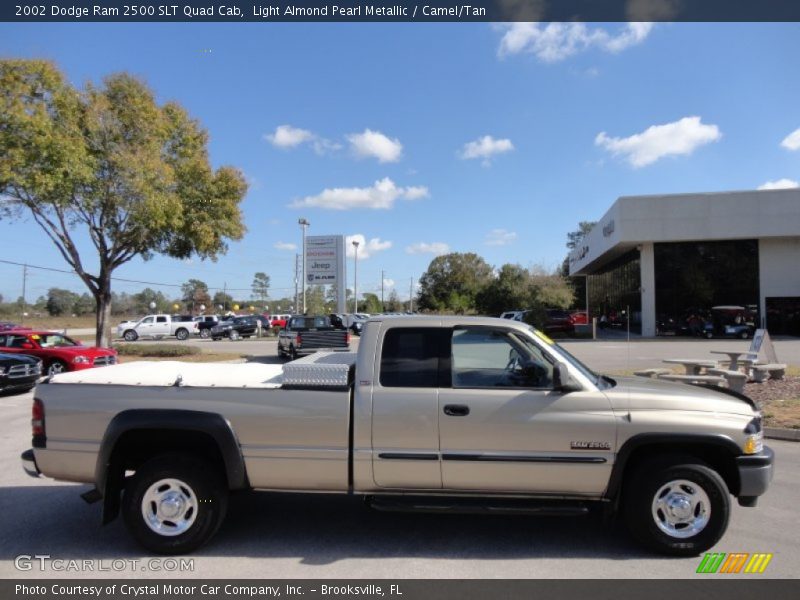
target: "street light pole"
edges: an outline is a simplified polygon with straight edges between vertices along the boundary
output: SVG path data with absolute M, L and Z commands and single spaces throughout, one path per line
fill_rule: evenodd
M 311 224 L 306 218 L 299 218 L 298 223 L 302 229 L 302 279 L 301 283 L 302 287 L 302 314 L 306 314 L 306 228 Z
M 352 243 L 355 249 L 354 270 L 354 314 L 358 312 L 357 297 L 358 293 L 357 286 L 357 272 L 358 252 L 359 242 L 354 240 Z
M 385 313 L 384 292 L 385 274 L 384 270 L 381 270 L 381 311 Z

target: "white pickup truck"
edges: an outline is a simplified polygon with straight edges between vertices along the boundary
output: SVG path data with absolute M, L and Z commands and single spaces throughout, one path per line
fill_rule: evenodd
M 761 416 L 751 399 L 730 390 L 638 378 L 612 378 L 596 374 L 547 337 L 523 323 L 505 319 L 409 316 L 373 318 L 366 322 L 357 353 L 321 353 L 282 365 L 240 364 L 133 363 L 58 375 L 37 387 L 33 405 L 33 448 L 21 456 L 27 473 L 94 485 L 83 499 L 102 502 L 104 524 L 122 513 L 130 534 L 151 552 L 185 554 L 209 540 L 223 523 L 229 493 L 244 490 L 361 494 L 377 509 L 570 515 L 584 515 L 592 505 L 603 507 L 607 515 L 621 514 L 634 537 L 658 553 L 693 556 L 715 545 L 727 528 L 733 495 L 742 506 L 754 506 L 773 478 L 773 452 L 762 444 Z
M 117 327 L 117 336 L 129 342 L 135 341 L 141 337 L 161 338 L 166 337 L 175 337 L 179 340 L 186 340 L 191 336 L 199 333 L 199 324 L 190 317 L 186 316 L 174 316 L 166 314 L 147 315 L 138 321 L 123 321 Z

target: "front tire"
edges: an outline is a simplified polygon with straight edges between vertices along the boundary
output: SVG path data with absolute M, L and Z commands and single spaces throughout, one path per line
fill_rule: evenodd
M 66 363 L 59 360 L 54 360 L 49 366 L 47 371 L 47 375 L 50 376 L 56 375 L 60 373 L 67 372 L 68 370 Z
M 631 535 L 649 549 L 662 554 L 676 556 L 695 556 L 709 549 L 719 541 L 727 529 L 731 510 L 729 492 L 725 483 L 718 473 L 707 466 L 688 459 L 657 463 L 649 462 L 633 473 L 627 484 L 623 502 L 624 518 Z
M 140 545 L 152 552 L 160 554 L 183 554 L 191 552 L 209 541 L 221 526 L 226 512 L 228 495 L 223 476 L 207 462 L 184 454 L 165 454 L 155 457 L 141 465 L 126 485 L 122 505 L 123 516 L 128 531 Z
M 240 336 L 238 332 L 234 330 L 231 330 L 229 334 L 229 340 L 231 341 L 235 341 L 239 340 Z
M 202 339 L 206 339 L 210 337 L 210 333 L 209 329 L 205 328 L 206 329 L 201 329 L 199 334 Z
M 181 328 L 176 331 L 176 338 L 180 341 L 184 341 L 189 338 L 189 333 L 187 329 Z
M 134 330 L 126 330 L 123 335 L 123 339 L 128 342 L 133 342 L 137 340 L 138 339 L 138 335 L 136 331 Z

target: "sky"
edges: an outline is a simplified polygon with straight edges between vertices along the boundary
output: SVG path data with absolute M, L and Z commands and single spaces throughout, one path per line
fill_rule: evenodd
M 555 269 L 565 257 L 566 234 L 583 220 L 598 220 L 618 196 L 754 189 L 764 186 L 797 186 L 800 179 L 800 24 L 460 24 L 309 24 L 279 23 L 215 24 L 1 23 L 0 57 L 52 59 L 77 87 L 113 72 L 128 71 L 148 82 L 159 101 L 177 100 L 209 131 L 211 163 L 241 168 L 250 185 L 242 206 L 248 233 L 217 261 L 135 260 L 117 270 L 117 277 L 152 282 L 169 297 L 179 296 L 177 286 L 191 278 L 204 279 L 212 289 L 248 290 L 256 270 L 271 275 L 273 297 L 293 295 L 294 257 L 302 241 L 298 218 L 309 220 L 308 235 L 359 235 L 358 292 L 379 292 L 383 270 L 387 294 L 393 285 L 404 298 L 434 257 L 445 252 L 475 252 L 496 266 L 509 262 Z M 63 269 L 68 266 L 34 222 L 0 222 L 0 259 Z M 25 295 L 30 302 L 54 286 L 86 291 L 73 275 L 31 270 Z M 22 268 L 0 264 L 0 294 L 12 300 L 22 293 Z M 115 281 L 114 291 L 138 292 L 144 285 Z M 348 286 L 353 287 L 352 257 L 348 262 Z

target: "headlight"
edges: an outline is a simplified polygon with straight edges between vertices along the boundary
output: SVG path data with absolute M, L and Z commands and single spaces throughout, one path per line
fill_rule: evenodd
M 745 454 L 755 454 L 761 452 L 763 449 L 763 442 L 762 419 L 760 414 L 752 419 L 744 429 L 744 433 L 748 434 L 743 445 L 743 450 Z
M 5 375 L 6 371 L 7 370 L 3 367 L 0 367 L 0 376 Z
M 80 364 L 85 364 L 90 362 L 90 358 L 83 356 L 77 356 L 73 359 L 73 363 Z

